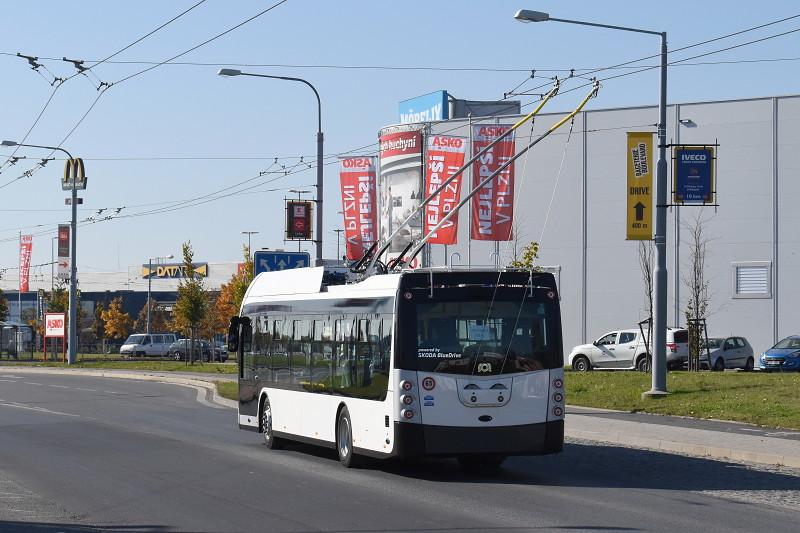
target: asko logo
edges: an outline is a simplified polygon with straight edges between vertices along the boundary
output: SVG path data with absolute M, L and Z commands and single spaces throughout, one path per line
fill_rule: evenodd
M 54 319 L 48 319 L 47 322 L 47 326 L 45 326 L 49 329 L 62 329 L 64 326 L 64 319 L 58 318 Z
M 371 164 L 371 159 L 366 157 L 362 158 L 350 158 L 342 160 L 342 166 L 345 168 L 358 168 L 369 167 Z
M 435 136 L 432 143 L 434 147 L 438 147 L 461 148 L 463 145 L 463 139 L 456 137 L 445 137 Z
M 484 136 L 499 136 L 507 132 L 509 128 L 504 126 L 484 126 L 479 129 L 479 135 Z

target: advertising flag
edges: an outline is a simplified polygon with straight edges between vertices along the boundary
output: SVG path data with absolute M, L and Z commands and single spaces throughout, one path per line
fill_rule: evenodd
M 57 271 L 57 277 L 60 279 L 65 279 L 69 278 L 70 272 L 70 265 L 69 260 L 70 252 L 70 225 L 63 224 L 58 226 L 58 248 Z
M 427 141 L 425 190 L 426 197 L 431 195 L 435 191 L 464 164 L 466 143 L 464 138 L 438 135 L 430 135 Z M 424 212 L 424 233 L 426 234 L 440 222 L 460 201 L 461 191 L 461 174 L 451 182 L 434 198 L 426 206 Z M 458 213 L 449 220 L 429 239 L 428 243 L 450 245 L 457 243 Z
M 421 238 L 422 228 L 422 217 L 418 211 L 422 198 L 422 132 L 412 127 L 401 126 L 384 129 L 379 137 L 380 159 L 380 235 L 384 241 L 408 218 L 416 213 L 406 226 L 402 227 L 389 245 L 387 258 L 394 258 L 413 240 Z
M 340 178 L 347 258 L 351 260 L 360 259 L 364 253 L 375 241 L 377 234 L 377 206 L 375 157 L 353 157 L 341 159 L 340 164 Z
M 20 235 L 19 273 L 19 288 L 20 292 L 29 292 L 29 273 L 32 249 L 32 235 Z
M 514 200 L 514 167 L 513 163 L 483 187 L 472 199 L 472 213 L 471 238 L 476 240 L 507 241 L 512 239 Z M 473 189 L 513 157 L 515 150 L 514 132 L 477 159 L 473 164 Z M 511 125 L 488 124 L 484 125 L 473 125 L 473 154 L 486 147 L 499 137 L 511 129 Z
M 653 206 L 653 143 L 654 132 L 627 132 L 627 177 L 626 240 L 653 240 L 652 218 Z
M 707 204 L 713 202 L 714 188 L 714 170 L 715 148 L 710 146 L 676 146 L 674 150 L 673 179 L 674 203 L 681 204 Z

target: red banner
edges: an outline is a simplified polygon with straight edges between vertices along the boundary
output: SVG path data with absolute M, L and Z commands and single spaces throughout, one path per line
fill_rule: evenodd
M 465 156 L 466 142 L 463 138 L 437 135 L 430 135 L 428 139 L 427 147 L 425 193 L 427 198 L 464 164 Z M 461 191 L 461 174 L 451 182 L 433 199 L 425 206 L 424 221 L 424 233 L 426 234 L 438 224 L 460 201 Z M 431 237 L 428 242 L 434 244 L 452 245 L 457 243 L 458 213 L 446 222 Z
M 340 176 L 347 258 L 351 260 L 360 259 L 377 238 L 376 170 L 374 157 L 354 157 L 342 159 L 340 163 Z
M 29 273 L 32 249 L 32 235 L 21 235 L 20 238 L 19 274 L 19 288 L 20 292 L 29 292 Z
M 472 199 L 472 213 L 471 238 L 476 240 L 507 241 L 512 239 L 514 192 L 514 167 L 513 163 L 480 190 Z M 473 165 L 473 188 L 493 173 L 513 156 L 515 151 L 514 133 L 512 133 L 479 158 Z M 477 153 L 510 129 L 510 125 L 473 125 L 473 153 Z

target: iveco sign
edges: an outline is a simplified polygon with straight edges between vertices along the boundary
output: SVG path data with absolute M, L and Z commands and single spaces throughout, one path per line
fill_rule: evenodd
M 446 120 L 449 118 L 449 112 L 448 95 L 446 91 L 441 90 L 433 92 L 400 102 L 399 107 L 399 124 L 428 122 Z

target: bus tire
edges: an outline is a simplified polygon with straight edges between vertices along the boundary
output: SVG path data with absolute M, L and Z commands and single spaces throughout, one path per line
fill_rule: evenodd
M 264 443 L 267 448 L 273 450 L 281 449 L 283 443 L 282 440 L 274 435 L 272 427 L 272 414 L 271 405 L 267 396 L 264 396 L 261 408 L 261 413 L 260 428 L 264 438 Z
M 574 371 L 583 372 L 589 371 L 592 369 L 591 364 L 589 360 L 586 356 L 582 355 L 577 355 L 573 360 L 572 364 L 572 368 Z
M 346 406 L 341 408 L 337 418 L 336 429 L 336 447 L 339 460 L 342 465 L 347 468 L 354 468 L 357 464 L 353 448 L 352 427 L 352 423 Z

